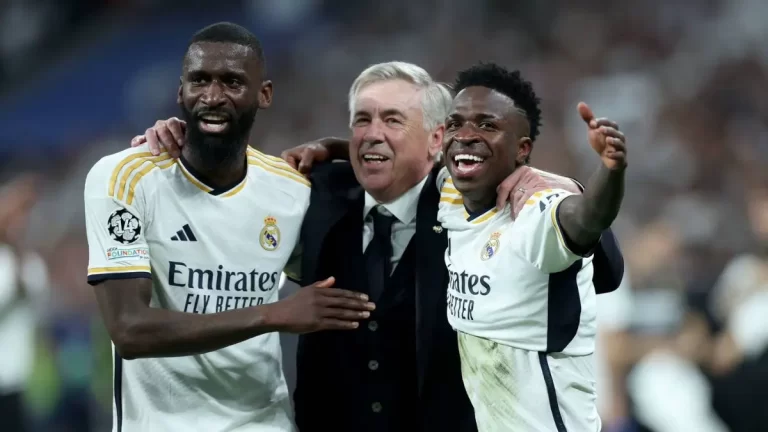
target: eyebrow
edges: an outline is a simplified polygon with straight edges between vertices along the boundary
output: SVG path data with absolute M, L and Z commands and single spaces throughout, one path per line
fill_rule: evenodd
M 381 116 L 385 117 L 395 115 L 393 116 L 397 116 L 405 118 L 405 114 L 401 111 L 397 109 L 391 108 L 392 109 L 388 109 L 381 111 Z M 360 115 L 369 115 L 368 111 L 364 110 L 357 110 L 355 113 L 355 117 L 356 117 Z

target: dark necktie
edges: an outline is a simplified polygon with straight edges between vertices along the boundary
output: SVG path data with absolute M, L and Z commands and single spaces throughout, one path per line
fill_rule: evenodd
M 369 282 L 369 293 L 372 300 L 374 301 L 378 300 L 383 292 L 391 274 L 391 258 L 392 254 L 391 233 L 392 224 L 394 220 L 394 216 L 382 214 L 379 206 L 373 208 L 370 213 L 373 219 L 374 234 L 372 240 L 367 247 L 364 253 Z

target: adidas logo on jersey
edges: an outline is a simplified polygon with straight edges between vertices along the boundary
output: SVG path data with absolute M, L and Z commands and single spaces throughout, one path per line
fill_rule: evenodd
M 177 231 L 176 235 L 172 236 L 171 239 L 173 241 L 189 241 L 193 242 L 197 241 L 197 240 L 189 225 L 185 224 L 181 230 Z

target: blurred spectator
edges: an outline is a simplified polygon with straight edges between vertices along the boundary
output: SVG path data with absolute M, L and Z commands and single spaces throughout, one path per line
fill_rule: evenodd
M 37 201 L 39 177 L 31 175 L 25 175 L 15 179 L 0 192 L 0 347 L 3 347 L 3 354 L 0 358 L 0 417 L 9 431 L 27 431 L 27 421 L 23 401 L 23 392 L 31 375 L 34 362 L 35 344 L 35 337 L 40 309 L 47 294 L 48 284 L 46 266 L 41 256 L 34 252 L 25 248 L 24 237 L 26 233 L 30 210 Z

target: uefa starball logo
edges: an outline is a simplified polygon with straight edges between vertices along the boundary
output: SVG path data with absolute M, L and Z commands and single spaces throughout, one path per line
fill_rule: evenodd
M 142 229 L 140 221 L 138 218 L 125 209 L 121 208 L 121 209 L 116 210 L 109 216 L 107 228 L 111 238 L 115 241 L 122 244 L 130 244 L 134 243 L 140 239 Z

